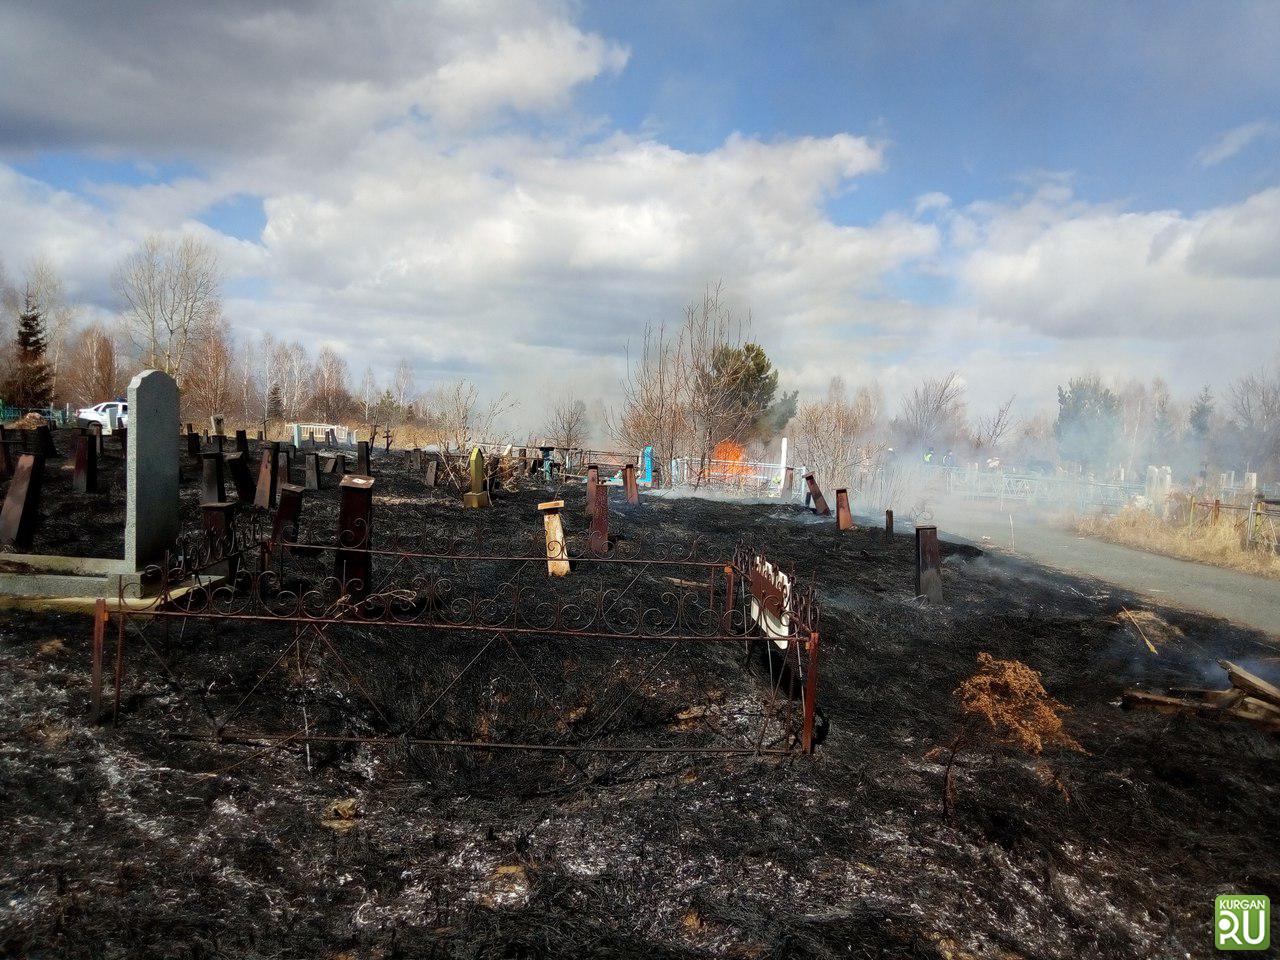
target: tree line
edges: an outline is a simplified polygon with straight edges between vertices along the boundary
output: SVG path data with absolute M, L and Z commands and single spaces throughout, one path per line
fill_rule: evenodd
M 711 285 L 671 324 L 649 324 L 628 361 L 614 404 L 590 415 L 585 402 L 567 390 L 521 443 L 545 439 L 558 446 L 579 447 L 602 441 L 630 451 L 651 444 L 660 464 L 680 456 L 704 466 L 726 442 L 754 458 L 769 459 L 781 434 L 793 440 L 791 461 L 814 470 L 825 483 L 839 482 L 890 457 L 962 464 L 1000 460 L 1007 466 L 1085 472 L 1101 477 L 1139 474 L 1148 464 L 1171 465 L 1181 477 L 1204 471 L 1256 471 L 1269 480 L 1280 474 L 1280 363 L 1239 378 L 1219 397 L 1206 387 L 1193 397 L 1176 398 L 1164 381 L 1108 383 L 1095 375 L 1076 376 L 1058 387 L 1058 409 L 1015 420 L 1013 396 L 986 413 L 971 414 L 961 374 L 922 378 L 890 412 L 877 382 L 855 385 L 833 378 L 824 394 L 801 401 L 796 391 L 786 391 L 764 347 L 751 338 L 752 315 L 735 313 L 720 285 Z M 410 363 L 402 359 L 386 383 L 367 367 L 355 383 L 347 360 L 325 345 L 313 352 L 298 340 L 236 338 L 224 313 L 222 273 L 213 247 L 196 235 L 149 237 L 117 266 L 112 283 L 121 309 L 113 322 L 84 321 L 50 262 L 37 258 L 14 280 L 0 267 L 0 398 L 17 407 L 86 406 L 120 396 L 133 373 L 146 367 L 164 370 L 178 381 L 188 421 L 219 415 L 246 424 L 281 421 L 379 425 L 456 448 L 480 439 L 502 441 L 496 434 L 512 405 L 504 394 L 483 402 L 476 385 L 462 379 L 419 389 Z

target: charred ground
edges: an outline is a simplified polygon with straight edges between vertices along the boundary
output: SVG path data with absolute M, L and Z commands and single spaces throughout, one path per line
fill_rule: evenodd
M 119 727 L 88 725 L 88 619 L 6 612 L 0 631 L 0 852 L 4 949 L 19 955 L 563 956 L 583 953 L 776 957 L 1209 957 L 1212 896 L 1237 889 L 1280 896 L 1275 741 L 1243 727 L 1120 712 L 1121 689 L 1204 684 L 1219 656 L 1275 676 L 1274 638 L 968 548 L 943 544 L 947 605 L 923 608 L 913 599 L 910 537 L 883 543 L 879 529 L 838 533 L 833 522 L 785 505 L 646 498 L 638 510 L 614 502 L 613 529 L 620 536 L 694 540 L 727 554 L 745 538 L 815 581 L 823 610 L 820 704 L 829 728 L 815 756 L 777 760 L 650 756 L 615 759 L 343 746 L 315 751 L 309 773 L 301 747 L 194 743 L 166 737 L 192 700 L 156 670 L 130 683 Z M 1028 663 L 1067 707 L 1067 728 L 1088 752 L 1045 755 L 1066 791 L 1045 784 L 1033 758 L 996 748 L 961 757 L 956 817 L 942 813 L 943 765 L 929 755 L 960 729 L 951 691 L 974 670 L 978 651 Z M 376 528 L 468 533 L 480 522 L 493 542 L 522 540 L 540 528 L 536 503 L 562 492 L 567 526 L 581 533 L 582 491 L 529 485 L 502 495 L 492 511 L 463 513 L 454 494 L 427 490 L 391 458 L 376 464 Z M 237 655 L 263 657 L 271 639 L 250 627 L 230 627 L 217 638 L 194 629 L 172 643 L 192 677 L 225 677 Z M 675 691 L 685 668 L 721 697 L 749 697 L 761 684 L 734 650 L 669 665 Z M 388 659 L 386 693 L 430 653 L 375 637 L 346 641 Z M 559 689 L 585 696 L 569 651 L 546 649 L 539 670 L 560 663 Z M 665 730 L 672 706 L 653 699 L 629 713 L 633 730 Z M 1121 610 L 1149 610 L 1163 627 L 1153 656 Z M 330 482 L 305 506 L 316 529 L 331 525 L 337 498 Z M 194 476 L 184 490 L 184 516 L 195 521 Z M 55 526 L 62 515 L 55 486 L 45 506 Z M 70 546 L 103 555 L 88 533 Z

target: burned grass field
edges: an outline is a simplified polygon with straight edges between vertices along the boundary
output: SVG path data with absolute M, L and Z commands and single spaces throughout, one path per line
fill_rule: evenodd
M 81 616 L 6 612 L 0 631 L 0 802 L 3 947 L 17 956 L 427 956 L 1052 957 L 1208 956 L 1213 895 L 1242 889 L 1280 895 L 1275 739 L 1246 726 L 1120 710 L 1124 689 L 1205 685 L 1223 657 L 1272 677 L 1280 651 L 1271 637 L 944 542 L 945 605 L 923 606 L 913 596 L 914 541 L 863 527 L 847 532 L 792 505 L 649 496 L 632 508 L 614 491 L 609 532 L 623 543 L 675 546 L 723 561 L 746 541 L 813 582 L 822 613 L 814 753 L 584 752 L 447 748 L 402 737 L 409 721 L 429 708 L 438 740 L 575 742 L 614 747 L 713 748 L 729 743 L 792 747 L 784 721 L 769 727 L 770 670 L 739 643 L 634 649 L 620 638 L 504 635 L 473 663 L 490 637 L 339 623 L 300 649 L 287 625 L 235 620 L 152 620 L 129 643 L 118 722 L 90 723 L 90 619 Z M 430 489 L 395 455 L 375 459 L 374 536 L 415 543 L 484 541 L 487 556 L 511 556 L 543 535 L 537 504 L 561 496 L 572 550 L 586 530 L 582 487 L 549 488 L 524 478 L 489 510 L 463 511 L 454 492 Z M 967 726 L 952 692 L 976 671 L 981 653 L 1028 664 L 1062 705 L 1065 730 L 1084 748 L 1032 754 L 977 736 L 954 762 L 954 804 L 945 810 L 947 748 Z M 701 572 L 580 565 L 557 585 L 529 559 L 460 564 L 456 589 L 520 589 L 523 603 L 590 583 L 639 598 L 639 609 L 674 618 L 683 598 L 714 589 Z M 304 499 L 303 530 L 333 538 L 339 496 L 332 477 Z M 352 739 L 267 741 L 230 732 L 297 731 L 305 705 L 307 730 L 346 731 Z M 192 476 L 183 489 L 185 523 L 198 522 Z M 440 704 L 423 698 L 462 674 Z

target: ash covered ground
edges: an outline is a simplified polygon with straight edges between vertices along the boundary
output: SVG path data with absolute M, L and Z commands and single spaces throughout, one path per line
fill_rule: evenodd
M 814 580 L 822 607 L 820 695 L 826 734 L 814 757 L 548 756 L 345 744 L 313 745 L 310 761 L 301 745 L 179 740 L 219 683 L 242 689 L 279 640 L 251 623 L 173 630 L 162 639 L 177 680 L 140 656 L 126 675 L 124 712 L 117 727 L 87 723 L 91 632 L 87 617 L 6 613 L 0 627 L 0 943 L 14 956 L 496 957 L 606 955 L 765 957 L 1209 957 L 1213 895 L 1236 890 L 1280 896 L 1277 742 L 1248 728 L 1120 711 L 1123 688 L 1213 685 L 1221 656 L 1275 679 L 1279 651 L 1274 638 L 972 549 L 943 545 L 947 605 L 922 608 L 912 597 L 912 539 L 865 529 L 845 533 L 794 506 L 647 498 L 638 510 L 613 499 L 612 530 L 621 536 L 691 542 L 727 557 L 745 539 Z M 979 651 L 1028 663 L 1067 707 L 1067 729 L 1088 752 L 1045 754 L 1064 789 L 1045 784 L 1034 757 L 1001 748 L 961 755 L 955 816 L 943 814 L 944 759 L 932 752 L 961 729 L 951 691 L 975 669 Z M 375 461 L 375 530 L 468 536 L 479 522 L 493 543 L 541 536 L 536 503 L 563 492 L 570 533 L 582 533 L 583 492 L 526 484 L 483 513 L 462 511 L 454 493 L 427 490 L 392 457 Z M 668 660 L 650 683 L 663 690 L 627 709 L 625 735 L 667 741 L 676 705 L 696 697 L 747 704 L 766 690 L 739 650 L 717 649 Z M 440 657 L 437 648 L 351 631 L 342 650 L 363 657 L 383 707 L 412 700 L 414 681 Z M 565 702 L 587 701 L 602 674 L 576 665 L 632 670 L 610 651 L 544 646 L 528 656 Z M 353 729 L 375 729 L 379 721 L 349 694 L 311 685 L 316 711 L 348 709 Z M 286 670 L 247 709 L 277 720 L 293 695 Z M 312 530 L 332 529 L 337 495 L 332 477 L 305 505 Z M 1121 609 L 1148 611 L 1153 655 Z M 196 518 L 195 471 L 188 470 L 183 517 Z M 60 492 L 52 486 L 45 511 L 61 529 Z M 485 690 L 482 674 L 462 701 L 474 705 Z M 453 717 L 455 733 L 476 722 L 476 712 Z

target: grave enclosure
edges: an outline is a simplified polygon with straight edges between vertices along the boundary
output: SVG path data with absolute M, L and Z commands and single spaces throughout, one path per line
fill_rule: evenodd
M 256 678 L 250 687 L 264 691 L 254 723 L 236 727 L 225 714 L 210 726 L 209 705 L 187 713 L 182 736 L 308 743 L 412 744 L 418 747 L 603 752 L 667 751 L 736 754 L 809 752 L 814 748 L 819 641 L 815 598 L 801 587 L 783 589 L 759 571 L 775 569 L 758 549 L 742 547 L 719 556 L 627 535 L 628 510 L 644 510 L 638 467 L 652 483 L 652 456 L 599 455 L 602 462 L 553 458 L 551 449 L 460 453 L 383 451 L 356 440 L 353 454 L 319 451 L 335 437 L 294 430 L 294 443 L 259 441 L 255 452 L 242 430 L 230 442 L 217 420 L 203 441 L 191 424 L 179 432 L 177 391 L 171 379 L 153 370 L 134 379 L 128 396 L 136 419 L 122 442 L 128 481 L 124 556 L 121 560 L 6 556 L 30 568 L 4 574 L 39 596 L 99 597 L 94 607 L 93 714 L 120 719 L 122 696 L 186 665 L 193 685 L 216 664 Z M 442 484 L 477 523 L 469 537 L 447 539 L 378 522 L 376 474 L 404 469 L 427 492 Z M 583 480 L 583 515 L 564 515 L 565 500 L 544 501 L 529 517 L 521 543 L 486 546 L 486 517 L 507 507 L 498 489 L 508 484 L 575 484 Z M 286 647 L 299 674 L 309 673 L 320 689 L 356 691 L 364 713 L 307 708 L 297 687 L 280 675 L 280 651 Z M 179 463 L 199 484 L 200 523 L 178 530 Z M 77 489 L 91 487 L 99 435 L 76 437 Z M 707 703 L 745 673 L 758 672 L 762 681 L 748 703 Z M 660 703 L 669 721 L 641 736 L 615 721 Z M 920 553 L 925 600 L 941 602 L 936 544 Z M 326 528 L 308 515 L 308 502 L 327 488 L 337 497 L 337 521 Z M 419 686 L 410 694 L 384 676 L 387 663 L 411 664 Z M 173 624 L 203 637 L 208 658 L 171 641 Z M 834 528 L 854 529 L 848 492 L 839 490 Z M 599 677 L 550 690 L 567 665 Z M 804 478 L 815 513 L 831 513 L 811 473 Z M 233 642 L 244 632 L 277 639 L 266 646 Z M 115 680 L 104 694 L 104 664 L 114 664 Z M 69 572 L 55 582 L 43 568 L 60 564 Z M 503 686 L 498 700 L 480 689 L 487 683 Z M 158 635 L 167 656 L 155 660 Z

